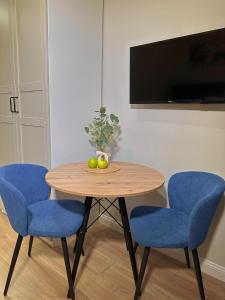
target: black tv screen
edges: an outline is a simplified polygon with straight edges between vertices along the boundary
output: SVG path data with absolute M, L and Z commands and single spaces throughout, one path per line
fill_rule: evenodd
M 160 103 L 225 103 L 225 28 L 216 30 L 176 38 L 133 47 L 130 48 L 130 104 Z

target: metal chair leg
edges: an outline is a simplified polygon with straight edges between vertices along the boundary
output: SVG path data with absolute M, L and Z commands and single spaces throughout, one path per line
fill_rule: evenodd
M 65 264 L 66 268 L 67 276 L 69 287 L 70 295 L 72 300 L 76 299 L 75 298 L 73 283 L 72 278 L 70 263 L 67 244 L 66 238 L 61 238 L 62 247 L 63 251 Z
M 73 286 L 75 281 L 79 263 L 82 250 L 86 232 L 87 228 L 88 221 L 92 203 L 93 198 L 91 197 L 86 197 L 86 198 L 85 202 L 86 210 L 84 218 L 82 225 L 80 229 L 80 233 L 78 236 L 77 246 L 76 249 L 76 253 L 73 266 L 72 274 L 72 278 Z M 67 299 L 71 297 L 70 292 L 70 290 L 69 290 L 67 295 Z
M 74 254 L 76 252 L 77 246 L 78 238 L 80 231 L 78 231 L 76 235 L 76 239 L 74 247 Z M 82 248 L 82 256 L 85 256 L 85 253 L 83 247 Z
M 28 255 L 30 258 L 32 249 L 33 241 L 33 236 L 30 236 L 29 244 Z
M 184 249 L 186 259 L 187 267 L 188 268 L 190 268 L 190 262 L 188 249 L 186 246 Z
M 135 240 L 134 247 L 134 253 L 136 253 L 138 246 L 139 246 L 137 242 Z
M 199 260 L 197 249 L 193 249 L 192 251 L 193 259 L 195 267 L 196 276 L 198 284 L 199 291 L 201 299 L 201 300 L 205 300 L 205 296 L 203 283 L 202 278 L 201 269 L 200 265 Z
M 8 290 L 11 280 L 16 263 L 20 249 L 22 243 L 23 237 L 20 235 L 18 235 L 18 236 L 14 251 L 12 258 L 10 267 L 6 283 L 4 291 L 4 296 L 6 296 L 8 291 Z
M 137 300 L 140 295 L 141 291 L 141 287 L 144 275 L 146 268 L 147 263 L 150 251 L 150 248 L 148 247 L 147 246 L 144 250 L 144 252 L 141 265 L 139 274 L 137 283 L 136 288 L 135 294 L 134 296 L 134 300 Z
M 75 254 L 77 248 L 77 244 L 79 233 L 77 232 L 76 236 L 76 240 L 74 245 L 74 249 L 73 250 Z

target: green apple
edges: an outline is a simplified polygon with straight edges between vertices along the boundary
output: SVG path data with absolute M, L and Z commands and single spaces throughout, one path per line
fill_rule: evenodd
M 88 167 L 91 168 L 97 168 L 98 164 L 98 161 L 96 157 L 91 157 L 88 161 Z
M 100 156 L 98 159 L 98 163 L 97 161 L 98 165 L 98 168 L 101 169 L 106 169 L 108 167 L 108 163 L 107 160 L 105 160 L 104 156 Z

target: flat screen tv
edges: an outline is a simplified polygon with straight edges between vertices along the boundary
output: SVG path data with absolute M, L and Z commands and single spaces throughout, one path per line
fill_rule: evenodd
M 130 104 L 136 104 L 159 103 L 225 103 L 225 28 L 216 30 L 176 38 L 133 47 L 130 48 Z

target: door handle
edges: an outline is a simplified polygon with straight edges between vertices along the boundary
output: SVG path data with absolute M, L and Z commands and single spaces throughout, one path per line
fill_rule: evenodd
M 13 98 L 15 97 L 10 97 L 10 112 L 13 113 L 14 113 L 13 106 Z
M 13 97 L 15 96 L 11 97 L 10 98 L 10 112 L 13 113 L 19 113 L 19 111 L 17 111 L 16 106 L 16 99 L 18 99 L 18 97 Z
M 13 112 L 15 113 L 19 113 L 19 111 L 17 111 L 16 106 L 16 99 L 17 101 L 18 97 L 13 97 L 13 108 L 14 108 Z

